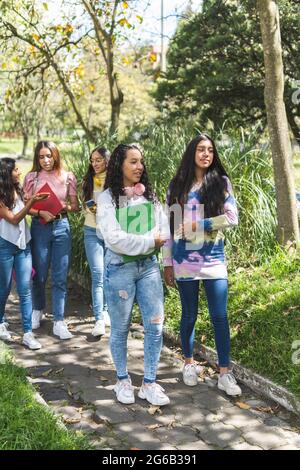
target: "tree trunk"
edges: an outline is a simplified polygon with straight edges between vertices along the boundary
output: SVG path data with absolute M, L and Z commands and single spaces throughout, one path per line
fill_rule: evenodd
M 284 79 L 278 6 L 276 0 L 257 0 L 257 7 L 259 12 L 263 46 L 264 52 L 265 76 L 265 101 L 272 154 L 273 161 L 277 203 L 278 231 L 277 236 L 279 241 L 283 246 L 287 246 L 293 241 L 299 242 L 299 229 L 296 205 L 295 190 L 292 161 L 292 152 L 285 106 L 283 97 L 284 93 Z
M 74 111 L 78 122 L 84 131 L 88 140 L 92 142 L 93 142 L 97 141 L 94 135 L 87 126 L 76 104 L 74 96 L 71 90 L 68 86 L 66 82 L 62 72 L 57 65 L 52 59 L 51 61 L 51 65 L 54 69 L 64 91 L 68 97 L 70 101 L 72 107 Z
M 120 0 L 115 0 L 112 2 L 112 13 L 109 32 L 107 32 L 101 23 L 94 5 L 85 0 L 81 0 L 94 25 L 95 37 L 105 63 L 109 87 L 111 110 L 111 116 L 110 133 L 114 134 L 118 132 L 119 120 L 122 104 L 124 100 L 124 95 L 119 85 L 117 76 L 114 70 L 114 42 L 113 38 L 115 34 L 117 10 L 118 5 L 120 4 Z
M 25 130 L 22 131 L 23 140 L 22 157 L 26 157 L 27 148 L 28 146 L 28 141 L 29 139 L 28 132 Z
M 111 80 L 109 80 L 110 93 L 111 111 L 111 118 L 110 133 L 113 134 L 118 132 L 120 114 L 121 110 L 121 106 L 123 102 L 124 98 L 124 96 L 118 85 L 117 79 L 114 75 Z

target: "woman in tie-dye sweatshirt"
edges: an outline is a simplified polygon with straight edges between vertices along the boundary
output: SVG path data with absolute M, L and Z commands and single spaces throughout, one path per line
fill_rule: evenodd
M 176 282 L 179 290 L 182 306 L 181 331 L 181 340 L 185 362 L 183 368 L 183 380 L 186 385 L 195 386 L 198 382 L 198 371 L 193 360 L 193 351 L 195 327 L 198 311 L 199 281 L 203 281 L 211 319 L 214 328 L 216 347 L 218 354 L 220 372 L 218 387 L 230 395 L 238 395 L 242 393 L 229 369 L 229 355 L 230 343 L 229 328 L 227 316 L 227 303 L 228 289 L 227 272 L 224 249 L 224 238 L 223 229 L 237 225 L 238 219 L 236 204 L 233 194 L 232 187 L 227 174 L 220 160 L 214 141 L 208 135 L 200 134 L 189 143 L 183 156 L 177 172 L 168 189 L 167 200 L 170 210 L 170 216 L 172 238 L 164 247 L 164 272 L 166 284 L 173 288 Z

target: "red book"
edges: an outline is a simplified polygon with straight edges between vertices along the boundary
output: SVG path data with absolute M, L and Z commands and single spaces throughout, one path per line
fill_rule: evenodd
M 48 184 L 49 183 L 45 183 L 38 191 L 38 193 L 50 193 L 50 195 L 47 199 L 40 201 L 35 202 L 32 208 L 38 210 L 43 210 L 47 211 L 51 213 L 55 216 L 63 209 L 63 205 L 51 188 Z M 46 221 L 42 218 L 40 218 L 40 223 L 45 224 L 46 224 Z

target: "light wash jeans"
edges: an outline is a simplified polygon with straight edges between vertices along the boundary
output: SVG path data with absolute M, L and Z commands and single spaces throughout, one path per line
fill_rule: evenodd
M 37 218 L 33 218 L 31 228 L 32 239 L 31 243 L 33 266 L 36 271 L 33 281 L 33 308 L 39 310 L 44 309 L 46 304 L 45 289 L 49 268 L 51 263 L 52 291 L 52 311 L 55 321 L 60 321 L 64 319 L 64 313 L 67 294 L 67 279 L 71 248 L 71 236 L 69 222 L 67 218 L 59 219 L 44 225 L 40 223 Z
M 105 295 L 103 287 L 104 277 L 104 255 L 105 249 L 104 240 L 99 238 L 96 233 L 96 228 L 84 226 L 84 242 L 86 255 L 91 273 L 92 285 L 92 296 L 93 310 L 96 321 L 103 319 L 103 311 L 107 311 L 107 306 L 105 300 Z
M 13 269 L 15 269 L 17 290 L 20 300 L 20 306 L 22 321 L 22 325 L 24 333 L 30 332 L 32 329 L 32 308 L 31 285 L 32 261 L 31 253 L 29 243 L 24 250 L 20 249 L 15 245 L 0 237 L 0 323 L 4 323 L 4 316 L 6 303 L 11 290 L 12 274 Z
M 127 363 L 127 340 L 133 305 L 135 298 L 139 306 L 142 316 L 144 328 L 144 382 L 155 382 L 162 344 L 162 335 L 164 311 L 163 306 L 163 290 L 159 267 L 156 256 L 152 256 L 144 260 L 124 263 L 122 257 L 108 249 L 105 256 L 105 270 L 104 283 L 111 324 L 110 346 L 112 355 L 116 367 L 118 379 L 128 378 Z

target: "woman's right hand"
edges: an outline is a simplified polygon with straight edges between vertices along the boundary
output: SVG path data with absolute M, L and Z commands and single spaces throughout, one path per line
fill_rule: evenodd
M 155 247 L 157 249 L 161 248 L 165 243 L 166 242 L 166 238 L 164 237 L 159 233 L 158 233 L 154 235 Z

